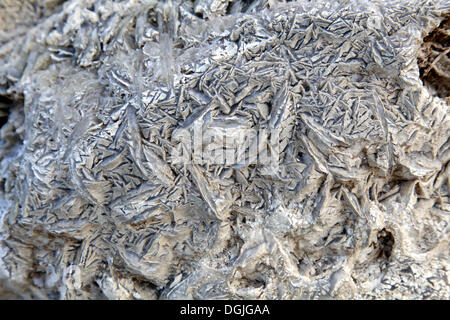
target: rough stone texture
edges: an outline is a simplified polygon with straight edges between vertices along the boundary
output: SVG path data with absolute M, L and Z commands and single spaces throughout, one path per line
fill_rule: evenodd
M 448 1 L 250 1 L 204 0 L 178 2 L 90 0 L 7 0 L 0 2 L 0 117 L 2 121 L 0 151 L 0 298 L 85 299 L 206 299 L 221 298 L 284 299 L 449 299 L 449 221 L 450 121 L 448 101 L 449 58 Z M 279 131 L 279 166 L 251 164 L 212 164 L 199 161 L 183 163 L 176 156 L 196 129 L 212 135 L 240 133 L 255 127 Z M 217 148 L 212 141 L 202 141 L 205 149 Z

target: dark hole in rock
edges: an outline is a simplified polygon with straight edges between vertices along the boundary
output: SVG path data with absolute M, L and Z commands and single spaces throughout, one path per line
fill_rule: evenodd
M 8 121 L 9 111 L 10 109 L 13 105 L 13 101 L 10 99 L 4 96 L 0 96 L 0 128 Z
M 420 72 L 420 77 L 424 85 L 432 91 L 436 95 L 446 100 L 447 103 L 450 103 L 450 34 L 450 13 L 445 16 L 445 17 L 441 24 L 423 39 L 423 43 L 418 56 L 418 64 Z
M 194 15 L 201 19 L 203 19 L 203 12 L 195 12 Z
M 308 83 L 306 82 L 305 81 L 302 85 L 304 89 L 305 92 L 309 92 L 310 91 L 310 87 Z
M 233 2 L 229 2 L 226 9 L 226 15 L 228 15 L 232 14 L 232 12 Z
M 262 279 L 254 278 L 256 279 L 244 277 L 241 279 L 240 280 L 240 287 L 245 288 L 264 288 L 266 285 L 265 281 Z
M 385 229 L 382 229 L 378 234 L 377 238 L 378 238 L 379 255 L 378 257 L 380 258 L 389 259 L 392 253 L 393 247 L 395 243 L 395 240 L 393 234 L 389 231 Z

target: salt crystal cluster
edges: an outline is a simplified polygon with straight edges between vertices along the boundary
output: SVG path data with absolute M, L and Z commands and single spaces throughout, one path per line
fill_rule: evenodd
M 449 1 L 364 1 L 198 0 L 194 1 L 114 0 L 13 0 L 0 3 L 0 177 L 0 298 L 95 299 L 449 299 L 450 147 L 449 93 L 421 79 L 424 38 L 449 18 Z M 428 73 L 439 64 L 442 76 L 450 74 L 448 39 L 434 48 L 440 60 L 430 64 Z M 269 155 L 268 161 L 261 161 L 263 153 Z

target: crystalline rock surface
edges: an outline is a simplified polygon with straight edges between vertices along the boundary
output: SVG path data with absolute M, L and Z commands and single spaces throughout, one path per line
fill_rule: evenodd
M 61 299 L 449 299 L 450 148 L 449 83 L 449 1 L 358 1 L 198 0 L 194 1 L 114 0 L 4 0 L 0 2 L 0 298 Z M 212 158 L 210 150 L 232 152 L 242 150 L 233 163 Z M 259 163 L 260 148 L 278 157 L 270 163 Z M 184 156 L 193 142 L 202 151 L 187 161 Z M 265 137 L 244 134 L 260 130 L 270 133 Z M 220 144 L 223 137 L 229 140 L 225 148 Z M 440 28 L 440 36 L 427 36 Z

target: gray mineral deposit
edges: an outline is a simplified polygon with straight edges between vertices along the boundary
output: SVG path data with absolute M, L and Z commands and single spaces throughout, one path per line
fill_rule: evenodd
M 334 1 L 234 0 L 67 0 L 0 0 L 0 299 L 450 299 L 449 267 L 450 181 L 450 4 L 448 0 L 338 0 Z

